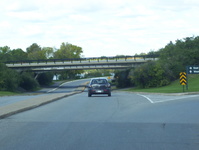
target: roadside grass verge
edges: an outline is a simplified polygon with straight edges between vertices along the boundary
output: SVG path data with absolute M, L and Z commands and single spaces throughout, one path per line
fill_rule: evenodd
M 143 89 L 137 88 L 131 88 L 125 91 L 137 92 L 141 92 L 158 93 L 183 93 L 183 85 L 180 85 L 179 79 L 175 81 L 170 84 L 170 85 L 162 87 L 152 88 Z M 199 92 L 199 75 L 188 75 L 188 90 L 186 90 L 186 84 L 184 87 L 184 92 Z
M 19 95 L 21 93 L 14 92 L 4 91 L 0 91 L 0 97 L 3 96 L 10 96 Z

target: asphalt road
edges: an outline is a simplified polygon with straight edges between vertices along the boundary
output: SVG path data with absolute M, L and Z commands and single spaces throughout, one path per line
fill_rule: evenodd
M 68 97 L 40 107 L 0 120 L 0 149 L 3 150 L 42 150 L 46 149 L 51 150 L 179 150 L 199 150 L 199 108 L 199 95 L 167 95 L 145 94 L 139 94 L 117 91 L 113 91 L 112 96 L 108 97 L 104 95 L 88 97 L 86 92 Z
M 53 85 L 36 92 L 37 93 L 66 93 L 71 92 L 77 90 L 79 89 L 76 89 L 85 85 L 81 85 L 84 84 L 86 82 L 87 82 L 91 79 L 79 79 L 81 80 L 76 80 L 63 83 L 58 82 Z
M 0 97 L 0 107 L 3 106 L 9 105 L 20 101 L 26 101 L 31 99 L 34 98 L 45 95 L 45 94 L 54 93 L 67 93 L 80 90 L 78 88 L 83 86 L 84 83 L 89 81 L 89 79 L 80 79 L 82 80 L 77 80 L 63 83 L 57 82 L 51 86 L 44 88 L 43 88 L 40 90 L 32 93 L 28 93 L 23 95 L 13 96 L 6 96 Z

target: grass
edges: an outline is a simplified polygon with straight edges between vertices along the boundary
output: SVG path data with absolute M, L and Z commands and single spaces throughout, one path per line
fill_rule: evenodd
M 179 79 L 175 81 L 170 84 L 170 85 L 162 87 L 152 88 L 143 89 L 135 88 L 128 89 L 127 91 L 137 92 L 141 92 L 158 93 L 182 93 L 183 91 L 183 85 L 180 85 Z M 199 75 L 188 75 L 188 90 L 186 90 L 186 84 L 184 87 L 184 92 L 199 92 Z
M 8 96 L 19 95 L 19 93 L 15 92 L 4 91 L 0 91 L 0 96 Z

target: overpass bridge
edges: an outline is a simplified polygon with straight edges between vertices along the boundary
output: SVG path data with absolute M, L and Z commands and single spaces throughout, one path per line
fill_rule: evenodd
M 23 71 L 28 70 L 30 71 L 39 73 L 40 72 L 55 71 L 55 72 L 59 71 L 68 70 L 80 70 L 101 69 L 124 69 L 129 68 L 136 67 L 144 63 L 146 63 L 150 61 L 154 61 L 158 59 L 158 56 L 154 55 L 144 55 L 140 56 L 133 56 L 113 57 L 101 57 L 87 58 L 67 59 L 58 59 L 38 60 L 33 60 L 13 61 L 5 62 L 7 66 L 8 67 L 14 69 L 18 71 Z

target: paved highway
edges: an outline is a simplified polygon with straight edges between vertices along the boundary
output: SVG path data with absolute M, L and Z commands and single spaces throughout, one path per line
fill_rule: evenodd
M 9 105 L 20 101 L 26 101 L 31 99 L 34 98 L 45 95 L 45 94 L 54 93 L 67 93 L 80 90 L 82 90 L 78 88 L 81 87 L 82 87 L 85 82 L 89 81 L 89 79 L 80 79 L 82 80 L 78 80 L 62 83 L 60 86 L 60 82 L 57 82 L 53 85 L 46 88 L 44 88 L 40 90 L 33 93 L 26 94 L 17 96 L 8 96 L 0 97 L 0 107 L 3 106 Z
M 46 88 L 43 88 L 42 90 L 35 92 L 38 93 L 68 93 L 74 91 L 81 90 L 77 88 L 82 87 L 86 84 L 85 83 L 89 81 L 89 79 L 79 79 L 81 80 L 76 80 L 63 83 L 58 82 L 51 86 Z
M 40 107 L 18 114 L 0 120 L 0 149 L 3 150 L 42 150 L 46 149 L 51 150 L 178 150 L 199 150 L 199 108 L 199 95 L 167 95 L 145 94 L 140 94 L 117 91 L 113 91 L 111 98 L 103 95 L 88 97 L 86 92 L 68 97 Z

